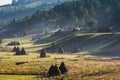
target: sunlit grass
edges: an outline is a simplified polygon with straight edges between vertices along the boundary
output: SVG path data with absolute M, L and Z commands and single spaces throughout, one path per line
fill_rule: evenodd
M 10 47 L 1 48 L 2 52 L 0 52 L 0 80 L 120 80 L 120 61 L 118 60 L 113 60 L 112 57 L 101 57 L 89 55 L 89 53 L 87 52 L 83 52 L 71 54 L 67 53 L 65 54 L 51 53 L 47 53 L 47 57 L 45 58 L 38 58 L 40 54 L 39 50 L 49 45 L 49 43 L 41 44 L 35 44 L 30 40 L 32 39 L 31 36 L 26 36 L 28 37 L 18 38 L 4 39 L 4 43 L 1 45 L 4 46 L 9 42 L 15 40 L 22 42 L 22 45 L 19 46 L 20 48 L 23 47 L 25 48 L 28 55 L 19 56 L 13 55 L 16 53 L 12 52 L 12 50 L 13 47 L 10 46 Z M 47 72 L 49 68 L 52 64 L 56 64 L 59 66 L 62 61 L 64 61 L 68 69 L 68 73 L 65 75 L 63 75 L 55 77 L 50 77 L 52 78 L 44 77 L 47 76 Z M 19 62 L 23 62 L 21 61 L 25 62 L 29 62 L 28 63 L 21 65 L 17 65 L 14 63 Z M 99 33 L 91 37 L 95 37 L 101 35 L 103 35 Z M 87 35 L 89 34 L 79 34 L 76 36 L 82 36 Z M 6 50 L 8 51 L 3 51 Z
M 33 76 L 35 75 L 0 75 L 0 80 L 28 80 L 35 77 Z

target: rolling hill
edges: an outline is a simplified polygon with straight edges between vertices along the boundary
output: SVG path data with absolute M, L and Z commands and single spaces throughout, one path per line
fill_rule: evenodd
M 61 28 L 78 27 L 87 27 L 91 29 L 91 32 L 95 32 L 94 28 L 110 28 L 114 31 L 116 32 L 120 31 L 119 24 L 120 19 L 119 17 L 120 9 L 119 5 L 120 1 L 118 0 L 98 0 L 90 0 L 92 1 L 86 0 L 80 0 L 78 1 L 74 1 L 66 2 L 60 5 L 58 5 L 51 9 L 47 11 L 38 11 L 30 16 L 27 16 L 21 19 L 17 20 L 12 20 L 4 26 L 2 33 L 1 31 L 1 36 L 12 37 L 16 37 L 13 35 L 22 36 L 23 36 L 22 32 L 23 33 L 27 32 L 27 34 L 42 33 L 43 33 L 46 28 L 48 28 L 51 30 L 53 30 L 57 28 Z
M 48 10 L 52 8 L 56 5 L 63 3 L 64 1 L 68 1 L 67 0 L 63 0 L 60 2 L 59 2 L 56 0 L 48 0 L 50 1 L 46 0 L 13 0 L 11 4 L 0 6 L 0 16 L 1 20 L 0 18 L 0 24 L 5 23 L 6 25 L 7 21 L 14 19 L 18 20 L 19 19 L 24 18 L 22 17 L 28 16 L 33 14 L 37 11 L 40 10 L 38 11 Z
M 50 43 L 52 44 L 48 45 L 50 46 L 46 48 L 47 51 L 51 53 L 58 53 L 58 51 L 61 47 L 65 49 L 64 50 L 68 53 L 76 53 L 76 52 L 78 53 L 76 48 L 79 48 L 80 50 L 80 52 L 84 52 L 88 54 L 101 55 L 112 55 L 116 56 L 115 55 L 119 56 L 120 55 L 119 51 L 120 52 L 119 48 L 120 48 L 119 44 L 120 45 L 119 39 L 120 41 L 120 34 L 118 33 L 82 33 L 66 32 L 62 32 L 60 33 L 56 33 L 46 38 L 38 40 L 39 41 L 36 41 L 37 44 Z M 59 36 L 60 35 L 62 36 Z

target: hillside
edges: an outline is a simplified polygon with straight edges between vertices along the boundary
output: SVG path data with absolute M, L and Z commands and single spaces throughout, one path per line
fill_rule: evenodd
M 91 32 L 95 32 L 95 29 L 98 28 L 110 28 L 114 31 L 118 31 L 120 30 L 119 25 L 120 18 L 119 17 L 120 9 L 119 5 L 120 1 L 118 0 L 90 0 L 92 1 L 86 0 L 79 0 L 81 1 L 76 1 L 66 2 L 60 5 L 55 6 L 54 8 L 49 10 L 50 11 L 38 11 L 34 14 L 30 16 L 27 16 L 22 19 L 12 21 L 8 24 L 6 25 L 5 30 L 5 31 L 1 32 L 5 35 L 4 36 L 8 35 L 13 37 L 14 36 L 10 34 L 14 34 L 20 36 L 19 34 L 24 32 L 27 31 L 27 34 L 40 33 L 42 33 L 46 27 L 53 30 L 55 28 L 59 28 L 77 27 L 75 26 L 82 27 L 87 27 L 91 29 Z
M 53 53 L 58 53 L 58 51 L 61 47 L 65 49 L 64 50 L 68 53 L 75 53 L 77 52 L 77 48 L 81 49 L 80 50 L 80 52 L 84 52 L 88 54 L 106 55 L 120 55 L 119 51 L 120 53 L 119 47 L 120 49 L 119 45 L 120 45 L 119 39 L 120 41 L 120 34 L 118 33 L 83 33 L 85 34 L 77 33 L 62 32 L 60 33 L 56 33 L 44 39 L 41 39 L 35 42 L 38 44 L 38 43 L 40 44 L 47 43 L 51 43 L 51 45 L 48 45 L 50 46 L 46 48 L 47 51 Z M 60 35 L 62 36 L 59 36 Z
M 0 24 L 4 23 L 2 22 L 7 23 L 7 21 L 14 19 L 18 20 L 19 19 L 24 18 L 22 17 L 28 16 L 33 14 L 37 11 L 40 10 L 38 11 L 48 10 L 52 8 L 56 5 L 63 3 L 63 2 L 67 0 L 60 1 L 62 2 L 57 2 L 57 0 L 51 1 L 53 0 L 46 1 L 48 0 L 13 0 L 12 3 L 12 4 L 0 6 L 0 16 L 1 20 L 0 18 Z

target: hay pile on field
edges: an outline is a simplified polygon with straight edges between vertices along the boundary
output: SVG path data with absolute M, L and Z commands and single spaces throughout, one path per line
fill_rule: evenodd
M 58 53 L 63 54 L 65 54 L 65 52 L 64 48 L 61 47 L 58 51 Z
M 75 52 L 80 52 L 80 48 L 77 46 L 76 48 L 75 46 L 74 52 L 77 53 Z
M 59 68 L 61 72 L 61 74 L 64 74 L 68 71 L 66 65 L 65 66 L 64 62 L 62 62 Z
M 15 52 L 16 52 L 17 48 L 18 47 L 14 46 L 12 51 Z
M 6 45 L 9 46 L 15 46 L 20 45 L 20 42 L 14 41 L 11 42 Z
M 53 64 L 49 69 L 48 73 L 50 77 L 51 76 L 57 76 L 61 75 L 61 72 L 58 66 L 56 65 L 54 66 Z
M 45 49 L 42 49 L 40 53 L 40 58 L 45 58 L 46 57 L 46 53 Z
M 62 74 L 66 74 L 68 70 L 67 69 L 66 64 L 65 66 L 64 62 L 62 62 L 59 67 L 56 65 L 55 66 L 53 65 L 50 66 L 48 73 L 49 76 L 58 76 Z
M 15 55 L 26 55 L 26 52 L 24 48 L 21 49 L 21 51 L 19 47 L 15 48 L 17 47 L 14 47 L 13 50 L 15 53 Z

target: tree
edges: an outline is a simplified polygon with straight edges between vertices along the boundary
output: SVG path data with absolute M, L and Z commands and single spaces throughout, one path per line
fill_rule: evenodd
M 92 28 L 93 27 L 97 24 L 97 20 L 95 18 L 91 18 L 87 23 L 88 27 Z
M 79 22 L 79 18 L 76 16 L 76 12 L 75 11 L 71 11 L 71 17 L 74 22 L 77 23 Z

